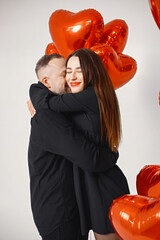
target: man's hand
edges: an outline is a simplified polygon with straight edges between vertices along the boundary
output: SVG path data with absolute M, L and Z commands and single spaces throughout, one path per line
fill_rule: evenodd
M 30 112 L 32 118 L 35 116 L 36 112 L 36 111 L 30 99 L 27 101 L 27 103 L 29 112 Z

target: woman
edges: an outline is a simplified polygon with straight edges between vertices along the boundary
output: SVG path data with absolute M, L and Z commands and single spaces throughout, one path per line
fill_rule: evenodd
M 79 49 L 71 54 L 68 58 L 66 64 L 67 68 L 66 75 L 66 80 L 70 88 L 72 93 L 61 95 L 57 95 L 53 94 L 49 91 L 43 94 L 37 91 L 37 102 L 34 106 L 37 111 L 41 107 L 39 104 L 42 100 L 42 96 L 44 96 L 43 102 L 43 106 L 50 108 L 54 111 L 65 112 L 74 124 L 78 128 L 90 139 L 96 143 L 109 146 L 114 151 L 117 153 L 121 137 L 121 131 L 120 116 L 118 102 L 114 89 L 106 69 L 98 55 L 89 49 Z M 82 235 L 86 235 L 91 228 L 94 232 L 96 240 L 114 240 L 118 239 L 112 226 L 108 216 L 110 206 L 113 200 L 125 194 L 129 194 L 129 190 L 126 178 L 125 177 L 117 165 L 107 171 L 99 173 L 89 173 L 74 165 L 73 167 L 75 190 L 80 216 Z

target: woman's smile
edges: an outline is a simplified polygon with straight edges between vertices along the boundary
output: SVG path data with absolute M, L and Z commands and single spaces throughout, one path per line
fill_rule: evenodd
M 79 85 L 80 83 L 81 85 L 81 82 L 77 82 L 73 81 L 73 83 L 71 80 L 70 85 L 72 87 L 74 87 Z

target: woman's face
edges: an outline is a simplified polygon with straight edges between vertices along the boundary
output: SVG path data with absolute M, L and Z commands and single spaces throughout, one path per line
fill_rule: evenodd
M 84 87 L 84 80 L 82 70 L 80 64 L 79 57 L 75 56 L 72 57 L 68 60 L 66 72 L 66 78 L 67 84 L 68 84 L 70 88 L 72 93 L 75 93 L 83 91 Z

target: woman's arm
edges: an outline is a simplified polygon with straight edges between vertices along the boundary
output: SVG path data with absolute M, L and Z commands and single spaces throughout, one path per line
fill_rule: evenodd
M 29 113 L 30 111 L 31 117 L 34 117 L 36 113 L 36 111 L 30 99 L 27 101 L 27 102 Z
M 74 94 L 70 93 L 59 95 L 57 95 L 48 90 L 41 82 L 38 82 L 38 84 L 32 84 L 30 88 L 30 97 L 33 104 L 36 110 L 43 109 L 49 109 L 58 112 L 81 112 L 79 111 L 88 112 L 97 112 L 98 110 L 98 104 L 96 95 L 92 86 L 90 86 L 81 92 L 77 93 Z

